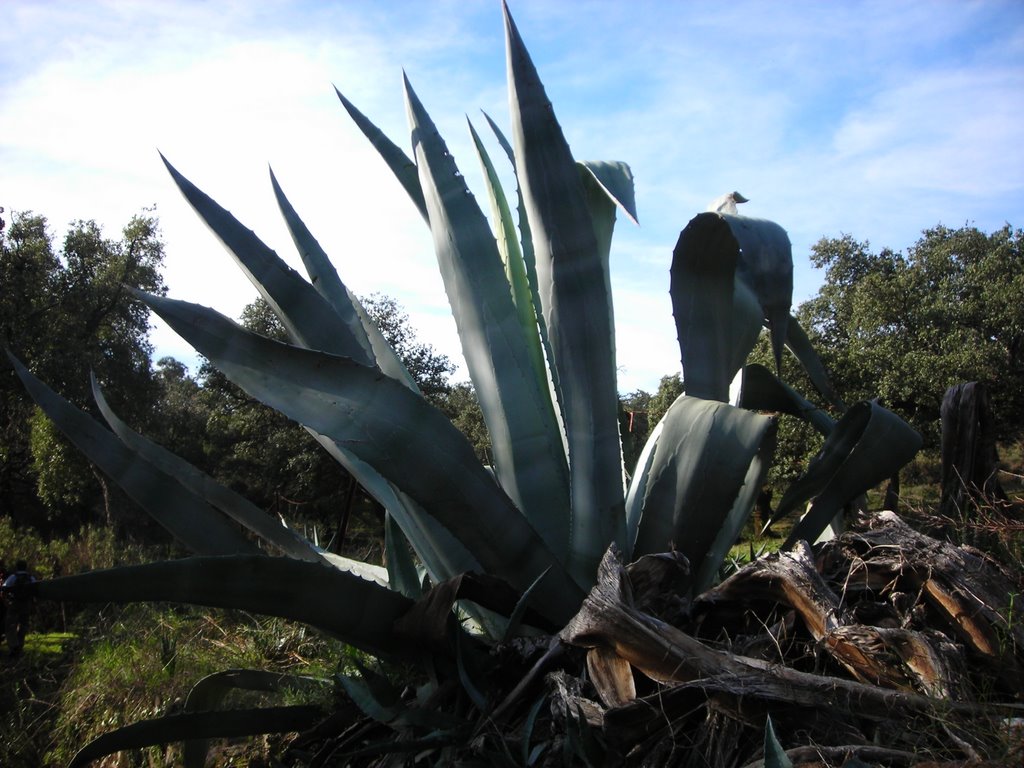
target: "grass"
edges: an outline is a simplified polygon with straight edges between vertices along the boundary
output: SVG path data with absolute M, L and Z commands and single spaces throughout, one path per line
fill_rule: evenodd
M 214 672 L 237 668 L 260 669 L 330 678 L 344 653 L 342 645 L 301 627 L 274 619 L 256 618 L 243 613 L 163 605 L 134 605 L 122 609 L 78 643 L 78 655 L 54 702 L 59 712 L 53 723 L 53 737 L 45 756 L 45 765 L 64 765 L 80 747 L 97 736 L 134 722 L 180 712 L 190 689 L 200 679 Z M 210 765 L 247 764 L 264 759 L 277 742 L 269 738 L 230 744 L 219 744 L 212 753 Z M 111 766 L 171 765 L 180 760 L 180 745 L 121 753 L 103 764 Z M 238 691 L 229 694 L 225 707 L 293 703 L 287 697 Z

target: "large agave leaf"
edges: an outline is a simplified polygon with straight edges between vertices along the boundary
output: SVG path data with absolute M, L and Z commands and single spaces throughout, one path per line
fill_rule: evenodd
M 164 601 L 243 610 L 304 623 L 329 633 L 372 654 L 399 655 L 416 652 L 395 634 L 392 624 L 414 605 L 408 598 L 372 582 L 340 570 L 289 558 L 260 555 L 235 555 L 215 557 L 197 557 L 96 571 L 39 582 L 38 594 L 41 599 L 72 602 L 116 602 Z
M 202 554 L 254 553 L 258 551 L 254 544 L 231 522 L 204 500 L 184 487 L 119 440 L 116 436 L 33 376 L 12 354 L 7 354 L 31 397 L 69 440 L 179 541 L 193 551 Z
M 675 401 L 663 418 L 663 425 L 651 458 L 647 462 L 646 492 L 643 499 L 633 557 L 676 549 L 688 558 L 695 575 L 695 589 L 699 591 L 711 583 L 723 558 L 747 519 L 760 486 L 774 442 L 774 419 L 730 406 L 724 403 L 684 395 Z
M 594 231 L 598 253 L 607 286 L 611 286 L 610 265 L 610 253 L 617 206 L 621 206 L 632 220 L 636 221 L 633 181 L 630 169 L 625 163 L 597 162 L 582 162 L 578 164 L 586 196 L 586 203 Z M 606 310 L 609 317 L 614 317 L 611 290 L 606 294 L 609 302 Z M 615 359 L 614 336 L 612 342 L 612 355 Z
M 413 599 L 418 599 L 422 594 L 421 581 L 415 563 L 407 546 L 407 538 L 402 532 L 393 515 L 388 512 L 385 516 L 385 562 L 387 567 L 389 583 L 395 589 L 404 595 Z
M 626 163 L 619 161 L 580 161 L 580 165 L 601 188 L 606 196 L 624 211 L 634 223 L 638 223 L 638 216 L 636 210 L 634 181 L 630 167 Z
M 346 359 L 282 344 L 251 333 L 208 308 L 150 295 L 141 297 L 178 333 L 249 394 L 347 449 L 409 495 L 474 553 L 486 571 L 503 578 L 518 589 L 525 591 L 536 576 L 549 566 L 548 589 L 538 594 L 537 607 L 551 620 L 564 619 L 582 600 L 582 590 L 569 577 L 542 540 L 478 462 L 471 446 L 449 420 L 422 398 L 380 372 Z
M 670 290 L 681 356 L 685 392 L 690 396 L 725 402 L 729 400 L 729 388 L 738 366 L 733 367 L 740 353 L 744 359 L 750 349 L 737 349 L 739 336 L 749 340 L 748 325 L 758 334 L 762 325 L 759 310 L 753 318 L 746 312 L 737 312 L 736 308 L 746 308 L 751 302 L 734 302 L 734 296 L 751 297 L 735 276 L 740 253 L 731 232 L 719 214 L 703 213 L 693 218 L 682 231 L 673 253 Z
M 375 125 L 335 88 L 336 93 L 349 115 L 385 161 L 414 203 L 424 219 L 428 219 L 424 195 L 419 183 L 419 174 L 414 162 Z
M 627 539 L 628 549 L 624 551 L 624 557 L 629 562 L 634 561 L 633 550 L 636 541 L 637 533 L 643 511 L 643 506 L 651 476 L 651 467 L 654 461 L 655 453 L 665 426 L 665 419 L 661 418 L 652 429 L 638 459 L 630 482 L 626 499 Z
M 771 522 L 786 516 L 812 498 L 810 509 L 794 527 L 784 545 L 787 549 L 800 539 L 814 541 L 847 503 L 894 474 L 913 457 L 922 445 L 922 437 L 899 417 L 872 400 L 860 402 L 850 407 L 827 437 L 821 450 L 809 465 L 806 473 L 789 487 L 780 502 Z
M 788 236 L 783 228 L 771 221 L 732 214 L 722 213 L 722 217 L 728 225 L 740 249 L 740 257 L 737 272 L 739 278 L 751 287 L 758 299 L 770 331 L 777 370 L 781 367 L 781 355 L 786 338 L 792 300 L 793 280 L 793 266 L 791 246 Z
M 602 555 L 611 541 L 623 547 L 625 534 L 621 447 L 618 425 L 613 319 L 610 313 L 610 291 L 580 175 L 533 64 L 507 8 L 503 4 L 507 44 L 510 100 L 517 173 L 529 219 L 536 261 L 539 300 L 547 330 L 552 356 L 550 363 L 557 370 L 558 394 L 568 441 L 572 508 L 570 568 L 592 580 Z
M 415 383 L 365 311 L 341 283 L 327 258 L 275 184 L 278 199 L 301 254 L 325 292 L 322 296 L 219 206 L 177 174 L 175 178 L 199 211 L 232 247 L 237 259 L 263 295 L 276 297 L 272 305 L 284 325 L 292 330 L 292 336 L 308 347 L 341 353 L 359 362 L 372 366 L 379 361 L 383 371 L 418 392 Z M 448 578 L 461 571 L 456 569 L 476 567 L 476 561 L 433 521 L 428 519 L 407 499 L 398 494 L 376 471 L 344 449 L 313 434 L 374 497 L 395 515 L 436 578 Z M 360 322 L 353 322 L 353 312 Z
M 365 365 L 374 365 L 375 361 L 363 339 L 357 338 L 334 310 L 315 289 L 252 232 L 182 175 L 164 158 L 166 167 L 186 199 L 225 246 L 280 319 L 292 339 L 307 347 L 346 356 Z
M 806 332 L 796 319 L 791 316 L 787 326 L 786 344 L 797 358 L 820 394 L 832 405 L 841 411 L 846 411 L 846 406 L 835 391 L 825 369 L 824 365 L 810 341 Z
M 119 439 L 129 448 L 168 476 L 168 484 L 176 481 L 220 511 L 276 547 L 288 556 L 312 562 L 327 562 L 309 542 L 268 515 L 249 501 L 181 458 L 129 428 L 111 409 L 93 375 L 92 380 L 93 395 L 101 413 Z
M 568 447 L 561 408 L 558 402 L 558 394 L 560 390 L 557 368 L 546 363 L 553 358 L 545 319 L 540 307 L 535 255 L 531 230 L 522 188 L 516 175 L 517 210 L 520 235 L 520 245 L 538 333 L 545 363 L 550 397 L 561 432 L 564 452 L 568 455 Z M 484 111 L 484 116 L 496 138 L 509 160 L 513 173 L 516 174 L 516 160 L 514 150 L 505 135 L 489 115 Z M 517 294 L 524 293 L 517 290 Z
M 809 401 L 782 381 L 762 365 L 752 364 L 744 367 L 740 406 L 752 410 L 785 413 L 806 420 L 821 434 L 827 436 L 835 426 L 835 421 L 823 410 Z
M 359 301 L 343 283 L 327 255 L 308 229 L 284 194 L 272 172 L 271 179 L 276 199 L 313 286 L 330 304 L 346 325 L 354 338 L 383 372 L 403 382 L 412 389 L 419 390 L 413 378 Z
M 523 254 L 509 205 L 496 170 L 485 147 L 473 125 L 469 123 L 470 132 L 480 160 L 491 205 L 492 216 L 495 222 L 496 238 L 515 306 L 534 367 L 535 374 L 540 381 L 547 381 L 547 367 L 539 330 L 533 292 L 530 286 Z M 549 397 L 548 406 L 553 408 Z
M 331 686 L 331 681 L 323 679 L 258 670 L 230 669 L 208 675 L 193 685 L 185 699 L 184 713 L 212 712 L 220 709 L 228 694 L 234 690 L 257 691 L 271 693 L 282 691 L 296 692 L 313 691 Z M 206 738 L 197 738 L 186 741 L 183 747 L 182 760 L 185 768 L 201 768 L 205 765 L 210 739 Z
M 305 705 L 213 712 L 200 712 L 173 715 L 139 722 L 102 735 L 78 751 L 69 764 L 69 768 L 78 768 L 106 756 L 126 749 L 137 749 L 191 739 L 234 738 L 273 733 L 301 732 L 314 726 L 323 718 L 324 712 L 320 707 Z
M 313 430 L 308 430 L 327 452 L 349 472 L 365 490 L 379 502 L 395 520 L 402 532 L 412 544 L 432 579 L 439 583 L 467 571 L 480 571 L 482 567 L 473 555 L 448 530 L 425 511 L 421 505 L 397 488 L 376 470 L 343 445 Z
M 554 415 L 547 398 L 547 380 L 538 375 L 494 238 L 485 217 L 471 194 L 438 132 L 407 81 L 406 92 L 413 145 L 438 261 L 461 341 L 464 357 L 476 390 L 491 441 L 499 482 L 556 556 L 563 560 L 568 549 L 567 517 L 569 508 L 568 472 Z

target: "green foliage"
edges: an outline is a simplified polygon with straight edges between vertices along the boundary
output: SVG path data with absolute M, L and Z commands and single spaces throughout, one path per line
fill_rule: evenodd
M 623 162 L 576 163 L 521 38 L 505 8 L 513 148 L 490 123 L 515 168 L 520 216 L 518 241 L 509 206 L 478 135 L 474 141 L 488 179 L 494 223 L 488 222 L 422 103 L 405 80 L 413 158 L 389 141 L 342 96 L 342 102 L 413 198 L 428 225 L 474 388 L 445 388 L 451 364 L 408 336 L 408 323 L 394 301 L 372 297 L 363 304 L 349 292 L 273 177 L 274 192 L 311 280 L 304 280 L 238 220 L 165 161 L 174 182 L 257 287 L 264 302 L 248 309 L 244 328 L 207 308 L 142 292 L 134 293 L 209 360 L 204 390 L 221 378 L 221 397 L 208 412 L 207 431 L 233 446 L 251 442 L 252 466 L 276 465 L 281 482 L 309 480 L 295 461 L 308 434 L 387 510 L 388 552 L 401 553 L 400 528 L 437 588 L 413 608 L 417 585 L 409 562 L 388 563 L 395 591 L 378 585 L 379 573 L 308 548 L 316 562 L 251 553 L 256 545 L 234 525 L 240 523 L 264 543 L 276 543 L 260 509 L 239 510 L 227 489 L 140 440 L 96 397 L 116 439 L 15 362 L 26 387 L 62 429 L 183 544 L 207 555 L 45 582 L 39 596 L 55 600 L 171 600 L 264 612 L 317 626 L 375 654 L 421 657 L 429 647 L 431 668 L 443 667 L 478 710 L 487 708 L 478 667 L 488 661 L 455 618 L 455 606 L 475 620 L 466 624 L 492 641 L 521 620 L 543 628 L 564 626 L 595 582 L 598 562 L 613 544 L 628 557 L 679 549 L 692 563 L 691 593 L 710 585 L 748 518 L 770 462 L 777 419 L 729 404 L 729 389 L 764 326 L 769 329 L 775 362 L 787 342 L 807 369 L 820 372 L 817 358 L 789 313 L 793 265 L 787 234 L 775 223 L 717 212 L 700 214 L 687 225 L 674 252 L 671 290 L 687 390 L 679 396 L 680 377 L 665 377 L 656 396 L 635 398 L 658 415 L 627 486 L 619 421 L 609 260 L 617 209 L 636 221 L 632 174 Z M 800 531 L 813 538 L 832 513 L 907 453 L 861 465 L 879 440 L 895 435 L 901 450 L 915 442 L 894 415 L 863 401 L 836 427 L 824 453 L 786 499 L 824 489 L 817 513 Z M 110 738 L 135 740 L 207 725 L 206 717 L 146 723 Z M 764 372 L 761 381 L 781 397 L 779 410 L 808 414 L 801 397 Z M 198 395 L 169 364 L 163 390 L 189 401 Z M 592 736 L 581 719 L 569 739 L 584 758 Z M 510 621 L 496 621 L 481 608 L 502 612 Z M 272 416 L 248 397 L 280 411 Z M 811 376 L 829 398 L 823 376 Z M 827 433 L 832 420 L 815 422 Z
M 1008 225 L 988 235 L 969 225 L 955 230 L 940 226 L 930 229 L 904 254 L 885 249 L 874 254 L 868 244 L 848 236 L 818 241 L 811 257 L 817 267 L 826 269 L 824 284 L 816 296 L 801 307 L 800 313 L 833 376 L 851 398 L 878 396 L 924 435 L 928 446 L 937 446 L 941 400 L 948 387 L 966 381 L 981 381 L 989 388 L 1001 439 L 1016 438 L 1024 424 L 1024 309 L 1019 297 L 1024 294 L 1024 273 L 1021 269 L 1024 234 Z
M 653 425 L 660 421 L 670 407 L 683 393 L 683 383 L 680 374 L 672 374 L 661 377 L 657 392 L 650 399 L 648 424 Z
M 130 287 L 160 294 L 164 289 L 159 270 L 164 257 L 157 219 L 148 211 L 130 220 L 117 240 L 107 239 L 93 221 L 74 222 L 57 251 L 42 216 L 16 212 L 0 237 L 0 328 L 3 344 L 56 385 L 75 403 L 88 408 L 88 371 L 95 371 L 119 409 L 132 419 L 141 419 L 157 393 L 150 362 L 151 349 L 147 338 L 149 322 L 143 305 L 129 296 Z M 5 460 L 0 463 L 0 512 L 23 522 L 36 518 L 35 484 L 55 526 L 69 529 L 78 525 L 82 503 L 110 521 L 125 510 L 118 497 L 107 493 L 98 477 L 53 432 L 33 419 L 33 410 L 11 370 L 5 366 L 0 372 L 0 450 Z
M 115 728 L 180 709 L 195 681 L 222 669 L 257 668 L 329 678 L 333 662 L 318 661 L 338 658 L 343 652 L 339 643 L 275 619 L 257 619 L 233 612 L 219 613 L 156 605 L 128 607 L 103 629 L 102 636 L 92 636 L 80 646 L 73 670 L 61 688 L 51 750 L 47 757 L 51 764 L 66 764 L 85 742 Z M 223 706 L 236 708 L 297 703 L 330 703 L 329 687 L 321 694 L 306 692 L 300 696 L 241 690 L 231 692 Z M 118 765 L 171 764 L 182 755 L 180 743 L 162 748 L 124 753 Z M 251 760 L 269 745 L 217 744 L 211 756 L 219 761 Z

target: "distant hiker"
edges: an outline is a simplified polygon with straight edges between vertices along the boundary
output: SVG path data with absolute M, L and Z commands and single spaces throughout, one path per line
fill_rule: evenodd
M 2 585 L 3 600 L 6 604 L 5 626 L 7 643 L 12 657 L 20 655 L 23 649 L 29 617 L 35 608 L 36 586 L 36 579 L 29 573 L 26 561 L 18 559 L 13 573 L 6 577 Z

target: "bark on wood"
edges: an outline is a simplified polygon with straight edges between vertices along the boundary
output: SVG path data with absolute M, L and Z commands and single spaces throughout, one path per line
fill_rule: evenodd
M 969 511 L 974 505 L 1006 500 L 1006 495 L 997 478 L 998 458 L 995 443 L 995 426 L 986 388 L 977 381 L 952 386 L 945 394 L 941 407 L 942 493 L 940 511 L 947 516 L 956 517 Z
M 600 566 L 598 584 L 561 634 L 563 641 L 591 649 L 591 657 L 615 671 L 613 684 L 592 671 L 596 689 L 606 706 L 604 731 L 627 764 L 672 765 L 677 756 L 662 753 L 665 744 L 683 745 L 708 762 L 737 765 L 758 756 L 729 735 L 757 733 L 769 712 L 780 730 L 803 743 L 822 744 L 825 764 L 845 753 L 869 759 L 871 741 L 885 745 L 876 758 L 899 764 L 907 755 L 929 753 L 973 759 L 990 748 L 1000 720 L 1020 705 L 1019 673 L 1024 636 L 1007 612 L 1014 581 L 981 553 L 920 535 L 891 513 L 877 513 L 865 530 L 852 531 L 813 550 L 806 545 L 756 561 L 692 602 L 666 597 L 665 585 L 686 583 L 686 567 L 673 556 L 649 558 L 624 568 L 611 549 Z M 610 688 L 620 687 L 628 667 L 656 682 L 655 691 L 614 707 Z M 973 699 L 980 685 L 990 691 L 984 704 Z M 719 755 L 724 737 L 731 745 L 731 758 Z

